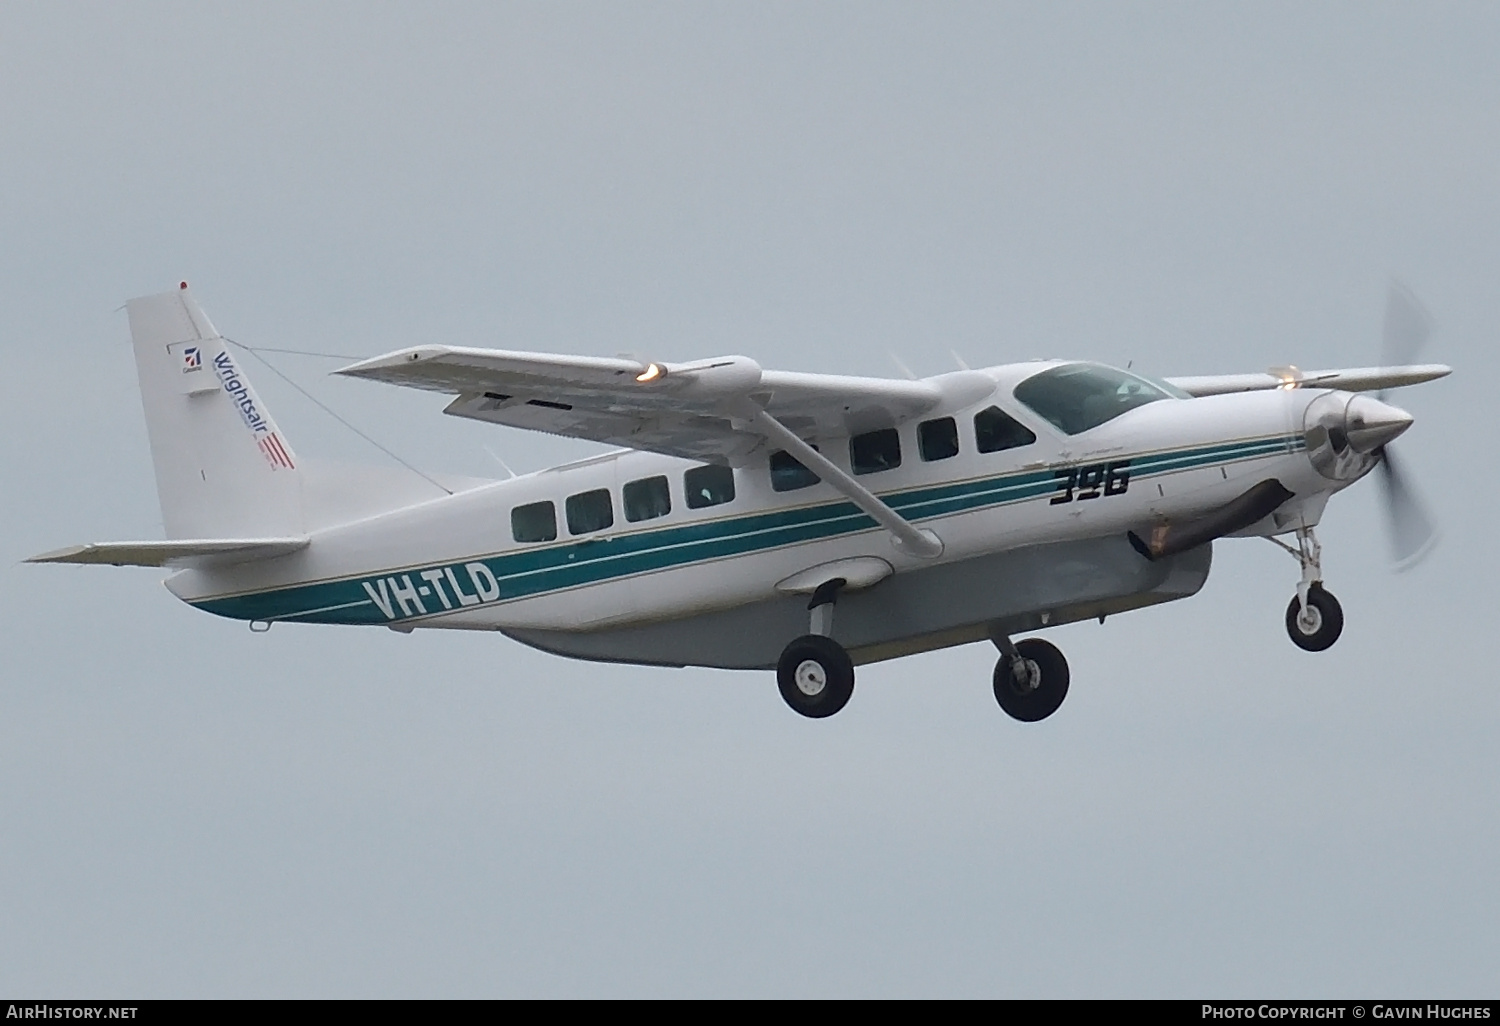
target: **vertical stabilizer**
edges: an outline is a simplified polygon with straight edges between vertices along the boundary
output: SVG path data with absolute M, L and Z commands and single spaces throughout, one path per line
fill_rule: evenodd
M 176 291 L 131 300 L 126 304 L 166 534 L 169 539 L 288 537 L 303 535 L 300 474 L 295 456 L 225 342 L 190 295 L 185 281 Z

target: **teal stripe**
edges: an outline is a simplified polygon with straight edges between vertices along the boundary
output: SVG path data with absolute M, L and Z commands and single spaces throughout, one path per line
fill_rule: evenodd
M 469 591 L 478 592 L 463 567 L 469 563 L 483 564 L 499 581 L 502 601 L 681 566 L 872 530 L 878 525 L 849 501 L 794 508 L 515 551 L 446 565 Z M 197 601 L 197 608 L 235 619 L 357 624 L 391 623 L 366 591 L 365 581 L 378 590 L 381 578 L 409 579 L 414 586 L 422 584 L 417 575 L 422 568 Z M 1056 467 L 914 489 L 882 496 L 903 517 L 918 521 L 1038 498 L 1057 491 Z M 1130 457 L 1131 480 L 1304 449 L 1305 440 L 1282 437 Z M 423 599 L 427 616 L 446 611 L 434 595 Z M 397 620 L 424 615 L 411 608 Z

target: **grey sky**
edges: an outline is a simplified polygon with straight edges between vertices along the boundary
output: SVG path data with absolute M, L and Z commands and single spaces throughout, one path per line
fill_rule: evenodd
M 1492 994 L 1500 939 L 1493 588 L 1495 326 L 1500 323 L 1500 9 L 1488 4 L 946 4 L 252 5 L 6 3 L 0 14 L 0 412 L 6 558 L 0 581 L 0 992 L 48 995 L 1461 995 Z M 1073 690 L 1059 715 L 1038 726 L 1012 723 L 989 695 L 993 653 L 977 646 L 866 668 L 847 711 L 809 722 L 784 708 L 770 675 L 596 667 L 545 656 L 495 636 L 284 626 L 262 637 L 176 604 L 148 571 L 16 566 L 24 556 L 72 542 L 161 535 L 121 302 L 188 279 L 220 330 L 244 343 L 365 355 L 428 341 L 672 358 L 742 352 L 772 368 L 898 375 L 890 351 L 921 373 L 1036 356 L 1085 356 L 1170 374 L 1376 363 L 1384 283 L 1396 273 L 1424 297 L 1440 327 L 1427 357 L 1456 366 L 1452 379 L 1399 394 L 1418 421 L 1400 447 L 1446 531 L 1437 553 L 1411 574 L 1388 574 L 1373 481 L 1335 499 L 1324 522 L 1325 568 L 1349 623 L 1333 651 L 1300 653 L 1280 625 L 1297 565 L 1261 541 L 1220 543 L 1205 591 L 1186 602 L 1048 633 L 1072 662 Z M 276 364 L 407 458 L 432 469 L 495 475 L 486 444 L 519 470 L 537 469 L 586 448 L 439 416 L 439 398 L 324 377 L 329 361 L 284 356 Z M 252 362 L 250 371 L 301 456 L 380 461 L 380 456 Z

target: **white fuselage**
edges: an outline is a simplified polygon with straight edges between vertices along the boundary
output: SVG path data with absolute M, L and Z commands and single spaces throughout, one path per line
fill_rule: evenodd
M 1304 413 L 1316 390 L 1277 390 L 1151 402 L 1077 435 L 1064 434 L 1020 403 L 1010 393 L 1038 364 L 989 368 L 994 392 L 975 401 L 971 389 L 922 419 L 955 418 L 960 450 L 950 458 L 923 460 L 915 423 L 899 427 L 900 466 L 857 478 L 905 517 L 938 535 L 943 551 L 933 560 L 911 556 L 826 482 L 791 491 L 774 491 L 764 450 L 733 471 L 733 500 L 693 510 L 684 492 L 684 473 L 699 464 L 647 452 L 619 451 L 320 530 L 303 551 L 271 560 L 187 570 L 167 582 L 174 594 L 202 609 L 245 620 L 580 633 L 674 620 L 776 600 L 778 583 L 811 567 L 852 558 L 881 559 L 900 575 L 1037 545 L 1113 536 L 1198 517 L 1273 477 L 1295 496 L 1274 514 L 1240 534 L 1273 534 L 1316 522 L 1329 495 L 1350 483 L 1321 476 L 1304 452 Z M 1036 434 L 1033 443 L 983 454 L 976 449 L 973 416 L 995 405 Z M 632 523 L 624 516 L 624 486 L 660 475 L 667 480 L 670 512 Z M 610 494 L 613 525 L 576 535 L 568 530 L 567 499 L 602 488 Z M 513 509 L 546 501 L 555 505 L 556 538 L 537 542 L 516 541 L 512 526 Z M 843 468 L 850 467 L 848 439 L 821 439 L 819 450 Z

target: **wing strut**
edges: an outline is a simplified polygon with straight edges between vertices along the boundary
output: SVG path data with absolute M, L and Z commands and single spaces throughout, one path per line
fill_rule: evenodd
M 893 542 L 899 550 L 919 558 L 931 559 L 943 554 L 943 543 L 932 531 L 914 526 L 883 501 L 760 407 L 752 405 L 744 410 L 744 416 L 757 431 L 775 442 L 805 466 L 816 473 L 893 535 Z

